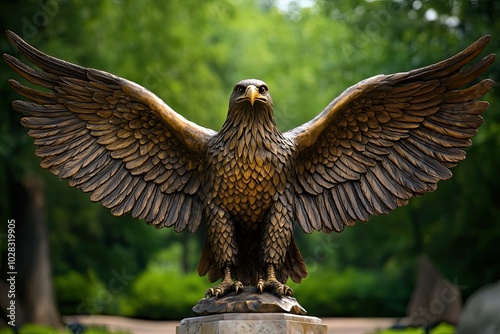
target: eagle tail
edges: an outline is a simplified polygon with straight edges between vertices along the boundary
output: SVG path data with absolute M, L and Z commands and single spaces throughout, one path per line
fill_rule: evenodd
M 308 275 L 307 270 L 305 262 L 302 256 L 294 238 L 292 237 L 286 256 L 284 264 L 280 272 L 278 272 L 277 279 L 284 284 L 285 284 L 289 277 L 294 283 L 299 283 Z
M 211 248 L 207 240 L 204 245 L 200 258 L 198 266 L 198 274 L 201 276 L 208 274 L 209 281 L 213 283 L 222 277 L 222 271 L 215 264 L 213 253 Z

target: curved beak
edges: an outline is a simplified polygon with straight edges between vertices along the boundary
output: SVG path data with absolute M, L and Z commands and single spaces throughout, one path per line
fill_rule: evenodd
M 259 92 L 257 87 L 253 85 L 249 85 L 246 90 L 244 95 L 236 99 L 236 102 L 239 103 L 243 101 L 248 100 L 251 104 L 253 107 L 255 100 L 259 100 L 263 102 L 267 102 L 267 98 L 259 93 Z
M 259 94 L 258 91 L 257 87 L 256 87 L 252 85 L 248 86 L 244 96 L 248 98 L 252 106 L 253 106 L 255 101 Z

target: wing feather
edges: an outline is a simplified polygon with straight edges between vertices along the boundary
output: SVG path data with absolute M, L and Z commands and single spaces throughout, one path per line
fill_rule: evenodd
M 22 77 L 31 83 L 49 89 L 44 91 L 26 87 L 14 80 L 9 81 L 14 91 L 33 102 L 13 101 L 13 108 L 23 114 L 22 125 L 29 129 L 28 134 L 34 138 L 37 146 L 36 154 L 42 158 L 41 165 L 60 177 L 68 179 L 70 185 L 91 193 L 91 201 L 100 201 L 116 215 L 129 213 L 159 227 L 175 225 L 178 232 L 187 228 L 194 232 L 201 222 L 199 190 L 202 183 L 205 152 L 209 140 L 216 132 L 201 127 L 183 118 L 157 97 L 141 86 L 106 72 L 82 67 L 47 55 L 29 45 L 9 30 L 6 34 L 10 43 L 33 64 L 40 69 L 34 69 L 9 55 L 4 55 L 4 59 L 9 66 Z M 182 203 L 190 203 L 186 208 Z
M 297 218 L 302 228 L 308 233 L 314 230 L 341 231 L 344 225 L 352 225 L 357 220 L 367 221 L 371 215 L 386 214 L 399 206 L 406 205 L 411 197 L 435 190 L 438 181 L 450 178 L 452 174 L 449 169 L 465 158 L 464 148 L 470 146 L 470 140 L 476 133 L 483 120 L 480 114 L 488 108 L 488 102 L 478 101 L 495 83 L 488 79 L 474 83 L 478 76 L 485 72 L 495 59 L 494 55 L 486 56 L 473 65 L 461 70 L 482 52 L 490 38 L 486 35 L 453 57 L 433 65 L 410 71 L 388 75 L 380 75 L 367 79 L 348 89 L 335 99 L 313 120 L 285 133 L 285 137 L 295 143 L 297 153 L 295 190 L 297 194 L 295 202 Z

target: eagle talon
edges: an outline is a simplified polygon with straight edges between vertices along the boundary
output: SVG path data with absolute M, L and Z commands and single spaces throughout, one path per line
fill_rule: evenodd
M 279 297 L 286 296 L 293 296 L 293 291 L 291 288 L 277 280 L 275 274 L 275 269 L 273 264 L 269 264 L 267 268 L 267 280 L 259 279 L 256 288 L 259 293 L 263 293 L 264 290 L 272 292 Z
M 214 290 L 211 288 L 210 288 L 206 290 L 205 294 L 205 298 L 209 298 L 213 296 L 214 294 Z
M 275 279 L 267 279 L 269 280 L 260 279 L 257 284 L 256 288 L 258 293 L 263 293 L 263 291 L 267 291 L 272 292 L 276 295 L 280 297 L 285 296 L 293 296 L 293 291 L 291 288 Z
M 236 294 L 242 291 L 243 291 L 243 285 L 241 282 L 237 281 L 231 282 L 233 281 L 222 281 L 218 286 L 212 287 L 206 290 L 205 294 L 205 298 L 209 298 L 214 297 L 219 298 L 223 296 L 232 291 L 234 291 Z
M 236 294 L 237 294 L 242 291 L 243 291 L 243 284 L 239 281 L 235 281 L 234 284 L 234 290 Z

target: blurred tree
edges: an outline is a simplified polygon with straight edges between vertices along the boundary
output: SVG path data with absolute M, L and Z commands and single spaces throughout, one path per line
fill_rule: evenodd
M 19 117 L 13 111 L 8 101 L 15 98 L 7 85 L 3 84 L 0 87 L 1 105 L 8 110 L 1 114 L 1 125 L 0 154 L 1 158 L 0 169 L 1 173 L 0 180 L 3 191 L 0 195 L 0 202 L 2 221 L 7 222 L 10 218 L 16 221 L 15 235 L 16 251 L 16 309 L 19 316 L 16 323 L 17 328 L 23 325 L 23 321 L 59 327 L 62 325 L 54 296 L 49 246 L 47 234 L 44 187 L 44 181 L 32 167 L 33 159 L 31 153 L 27 154 L 26 148 L 30 146 L 29 141 L 25 141 L 25 132 L 19 124 Z M 8 28 L 22 31 L 23 26 L 30 23 L 27 18 L 30 12 L 31 6 L 22 5 L 16 1 L 6 1 L 0 4 L 0 24 L 2 32 Z M 3 68 L 0 74 L 0 82 L 5 83 L 10 75 Z M 6 41 L 3 37 L 0 44 L 2 51 L 11 51 Z M 2 269 L 2 280 L 8 270 Z M 5 254 L 5 245 L 2 241 L 2 253 Z M 1 261 L 5 267 L 7 261 Z M 6 295 L 6 291 L 2 291 L 2 295 Z M 1 229 L 6 229 L 6 224 Z

